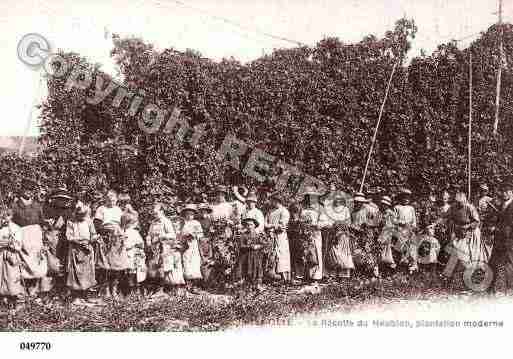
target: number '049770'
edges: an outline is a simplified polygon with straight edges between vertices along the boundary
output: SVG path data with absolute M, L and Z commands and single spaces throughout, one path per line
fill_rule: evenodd
M 19 346 L 20 350 L 29 351 L 49 351 L 52 347 L 51 343 L 47 342 L 20 342 Z

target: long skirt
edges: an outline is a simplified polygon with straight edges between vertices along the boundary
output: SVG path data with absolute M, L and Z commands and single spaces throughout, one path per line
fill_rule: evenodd
M 321 233 L 318 229 L 317 231 L 313 231 L 312 235 L 310 239 L 313 243 L 317 254 L 318 264 L 309 268 L 308 269 L 308 275 L 309 279 L 317 280 L 321 280 L 323 277 L 323 268 L 324 266 L 322 254 L 322 238 Z
M 135 281 L 135 283 L 140 283 L 146 280 L 147 274 L 146 257 L 143 249 L 137 248 L 133 248 L 128 252 L 129 262 L 129 267 L 128 272 Z
M 290 272 L 291 268 L 290 253 L 288 237 L 286 231 L 281 233 L 277 234 L 275 240 L 276 240 L 274 249 L 276 257 L 276 273 Z
M 395 227 L 389 226 L 384 226 L 378 238 L 378 242 L 380 243 L 381 247 L 381 251 L 380 262 L 387 264 L 396 264 L 393 257 L 392 244 L 392 240 L 394 236 L 397 236 L 397 231 L 396 233 Z
M 63 245 L 62 243 L 61 232 L 57 230 L 53 230 L 44 232 L 45 242 L 46 256 L 48 267 L 48 276 L 62 276 L 64 273 L 64 269 L 63 264 L 65 260 L 62 255 L 62 250 Z
M 87 244 L 83 246 L 74 243 L 70 243 L 68 250 L 67 266 L 66 285 L 73 290 L 86 290 L 96 285 L 95 270 L 94 251 L 92 245 Z
M 484 246 L 481 240 L 481 235 L 480 228 L 478 227 L 472 230 L 464 231 L 461 235 L 454 238 L 453 245 L 453 249 L 454 249 L 458 259 L 462 261 L 464 266 L 467 267 L 477 262 L 487 262 L 488 259 L 485 250 Z
M 171 250 L 170 252 L 165 254 L 163 258 L 163 279 L 165 284 L 170 285 L 181 285 L 185 284 L 184 274 L 182 260 L 182 255 L 179 251 Z
M 0 249 L 0 295 L 5 296 L 21 296 L 26 292 L 23 285 L 20 264 L 21 266 L 21 260 L 19 254 L 13 250 L 4 248 L 5 249 Z
M 351 237 L 345 232 L 342 231 L 337 233 L 332 233 L 330 234 L 336 237 L 334 243 L 329 250 L 327 255 L 331 264 L 334 268 L 338 270 L 345 269 L 354 269 L 354 264 L 352 256 L 352 250 Z
M 95 252 L 96 258 L 96 266 L 101 269 L 110 270 L 127 270 L 129 267 L 129 261 L 127 252 L 122 239 L 120 236 L 108 232 L 101 235 L 101 239 L 96 242 Z
M 47 260 L 42 242 L 43 234 L 40 225 L 29 225 L 21 228 L 22 250 L 20 254 L 22 262 L 22 275 L 24 279 L 40 279 L 45 277 L 48 271 Z
M 214 262 L 213 255 L 213 249 L 209 237 L 205 237 L 200 239 L 198 243 L 201 259 L 201 269 L 202 277 L 205 281 L 209 280 L 213 267 Z
M 250 249 L 246 249 L 240 251 L 236 275 L 238 279 L 244 278 L 249 281 L 253 283 L 262 280 L 264 271 L 264 252 L 262 249 L 256 250 Z
M 188 247 L 183 254 L 182 259 L 183 260 L 184 278 L 188 280 L 202 279 L 201 266 L 201 260 L 199 248 L 198 241 L 197 239 L 192 239 L 189 243 Z

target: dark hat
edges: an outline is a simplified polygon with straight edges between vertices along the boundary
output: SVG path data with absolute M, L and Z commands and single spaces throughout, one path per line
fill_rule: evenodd
M 58 198 L 72 200 L 73 198 L 66 188 L 62 187 L 63 188 L 59 188 L 50 194 L 50 198 L 52 199 L 56 199 Z
M 245 217 L 247 218 L 242 219 L 241 223 L 244 224 L 248 222 L 252 222 L 256 225 L 254 226 L 257 227 L 259 226 L 259 222 L 255 219 L 250 217 Z
M 32 189 L 39 186 L 39 184 L 35 179 L 28 177 L 24 177 L 21 181 L 21 188 L 24 189 Z
M 216 194 L 217 193 L 221 192 L 223 193 L 228 194 L 228 190 L 226 186 L 222 185 L 218 185 L 215 189 Z
M 269 199 L 271 200 L 275 200 L 282 204 L 284 203 L 284 201 L 282 195 L 281 196 L 280 192 L 274 192 L 269 195 Z

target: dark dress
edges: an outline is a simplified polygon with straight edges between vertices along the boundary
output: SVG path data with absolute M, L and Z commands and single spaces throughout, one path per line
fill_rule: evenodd
M 250 282 L 255 283 L 262 280 L 264 272 L 264 264 L 265 252 L 269 244 L 267 238 L 264 234 L 253 232 L 255 233 L 245 233 L 240 235 L 239 242 L 239 258 L 237 266 L 237 276 L 239 279 L 244 278 Z M 262 247 L 258 249 L 252 248 L 253 245 L 259 245 Z
M 507 288 L 513 288 L 513 207 L 513 200 L 504 208 L 499 211 L 497 222 L 497 229 L 495 234 L 493 247 L 489 263 L 490 266 L 494 272 L 493 279 L 490 288 L 493 291 L 497 289 L 496 285 L 498 277 L 505 275 L 505 284 Z
M 213 251 L 211 241 L 211 222 L 210 218 L 200 218 L 198 220 L 202 227 L 203 232 L 204 236 L 198 240 L 199 247 L 201 259 L 201 268 L 202 276 L 205 281 L 208 281 L 213 268 Z
M 46 222 L 45 227 L 44 240 L 47 251 L 48 269 L 49 275 L 59 276 L 64 275 L 64 271 L 67 266 L 66 259 L 67 261 L 68 244 L 66 237 L 66 225 L 71 216 L 72 212 L 71 208 L 54 206 L 54 205 L 50 204 L 44 208 L 44 217 Z

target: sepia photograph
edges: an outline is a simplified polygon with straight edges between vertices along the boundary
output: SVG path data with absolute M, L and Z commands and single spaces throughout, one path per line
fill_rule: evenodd
M 351 347 L 352 335 L 380 343 L 375 350 L 398 351 L 403 344 L 382 344 L 382 336 L 407 331 L 412 338 L 428 328 L 433 338 L 467 334 L 479 338 L 505 335 L 513 318 L 513 212 L 513 0 L 287 0 L 106 0 L 5 0 L 0 4 L 1 100 L 4 109 L 0 129 L 0 342 L 10 337 L 14 353 L 57 351 L 60 335 L 74 334 L 79 343 L 87 333 L 123 333 L 124 341 L 157 332 L 171 339 L 190 333 L 201 336 L 239 333 L 242 356 L 263 336 L 274 332 L 329 333 Z M 428 351 L 444 352 L 444 345 L 425 342 Z M 472 353 L 473 343 L 463 349 Z

